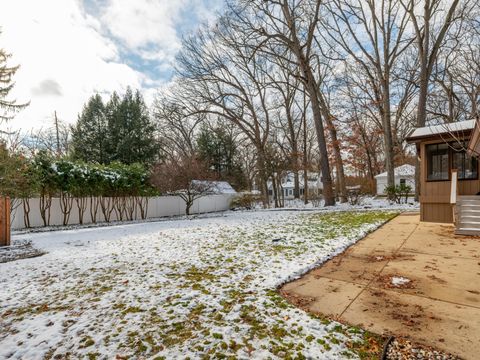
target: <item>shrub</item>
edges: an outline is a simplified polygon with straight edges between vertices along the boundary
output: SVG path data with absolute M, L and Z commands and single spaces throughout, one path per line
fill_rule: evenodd
M 347 198 L 350 205 L 361 205 L 362 202 L 364 197 L 364 192 L 363 194 L 362 190 L 360 186 L 353 187 L 353 186 L 349 188 L 347 186 Z
M 242 195 L 235 197 L 231 202 L 230 207 L 233 209 L 240 208 L 249 210 L 255 208 L 256 204 L 257 204 L 261 201 L 261 197 L 259 195 L 249 194 L 242 194 Z
M 411 186 L 403 184 L 400 185 L 388 186 L 384 189 L 390 199 L 396 203 L 400 204 L 401 203 L 407 203 L 408 201 L 408 197 L 412 190 Z
M 308 199 L 312 204 L 315 207 L 320 207 L 321 203 L 321 201 L 323 198 L 321 194 L 312 193 L 308 193 Z

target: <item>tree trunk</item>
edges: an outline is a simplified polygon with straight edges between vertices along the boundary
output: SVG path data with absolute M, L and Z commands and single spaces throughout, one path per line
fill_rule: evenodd
M 90 196 L 90 214 L 91 222 L 95 224 L 97 221 L 97 216 L 99 204 L 99 200 L 98 197 Z
M 23 198 L 22 201 L 24 213 L 24 224 L 26 228 L 30 228 L 30 215 L 29 217 L 30 211 L 30 199 L 28 198 Z
M 193 201 L 189 200 L 187 200 L 186 203 L 186 215 L 188 216 L 190 215 L 190 211 L 192 204 L 193 206 Z
M 309 95 L 320 153 L 320 163 L 321 167 L 323 188 L 324 206 L 331 206 L 335 205 L 335 200 L 329 162 L 324 129 L 322 121 L 317 82 L 316 83 L 312 68 L 306 56 L 297 36 L 295 27 L 286 2 L 282 7 L 286 19 L 291 25 L 290 29 L 292 33 L 292 42 L 290 46 L 297 59 L 298 65 L 303 76 L 303 80 L 306 90 Z
M 395 186 L 394 163 L 394 156 L 393 141 L 391 121 L 390 90 L 390 81 L 388 73 L 384 75 L 383 86 L 383 108 L 381 112 L 384 137 L 385 155 L 385 162 L 387 174 L 387 186 Z
M 277 175 L 277 179 L 278 193 L 280 194 L 279 201 L 279 207 L 284 207 L 285 205 L 285 194 L 284 189 L 282 185 L 281 177 L 278 173 Z
M 338 186 L 337 191 L 341 203 L 347 202 L 346 190 L 346 186 L 343 162 L 341 155 L 341 152 L 337 136 L 337 132 L 332 120 L 331 115 L 327 112 L 325 119 L 327 124 L 333 147 Z
M 257 166 L 261 182 L 261 188 L 263 193 L 263 197 L 262 197 L 264 208 L 267 208 L 269 205 L 268 183 L 268 177 L 266 174 L 266 168 L 265 157 L 262 149 L 258 147 L 257 148 L 258 153 Z
M 274 202 L 274 207 L 276 208 L 280 207 L 278 205 L 278 201 L 279 197 L 278 194 L 278 190 L 275 175 L 272 175 L 272 186 Z
M 304 95 L 304 99 L 303 104 L 304 102 L 302 117 L 303 115 L 303 168 L 304 188 L 303 192 L 304 194 L 304 203 L 308 205 L 308 157 L 307 134 L 307 130 L 306 105 L 305 92 Z
M 52 200 L 52 199 L 51 195 L 46 193 L 43 191 L 41 192 L 39 204 L 40 212 L 44 226 L 49 226 L 50 224 L 50 211 Z
M 328 158 L 328 153 L 326 143 L 319 102 L 317 92 L 316 83 L 314 80 L 313 75 L 309 69 L 305 69 L 304 72 L 307 78 L 307 89 L 310 95 L 311 105 L 319 148 L 320 154 L 320 161 L 322 177 L 324 204 L 326 206 L 331 206 L 335 205 L 335 199 L 333 191 L 333 187 Z
M 294 172 L 294 197 L 295 199 L 299 199 L 300 197 L 300 192 L 299 177 L 299 173 L 298 169 L 295 169 Z

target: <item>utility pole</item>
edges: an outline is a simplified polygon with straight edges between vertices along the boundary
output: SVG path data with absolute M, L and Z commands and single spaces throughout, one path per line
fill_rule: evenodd
M 57 158 L 60 158 L 61 153 L 60 146 L 59 130 L 57 114 L 55 110 L 54 112 L 54 117 L 56 133 L 56 138 L 57 154 Z

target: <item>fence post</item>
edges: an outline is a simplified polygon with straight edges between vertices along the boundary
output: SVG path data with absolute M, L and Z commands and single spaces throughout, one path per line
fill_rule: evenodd
M 0 246 L 6 246 L 10 245 L 11 236 L 10 211 L 10 199 L 7 197 L 1 197 L 0 200 Z

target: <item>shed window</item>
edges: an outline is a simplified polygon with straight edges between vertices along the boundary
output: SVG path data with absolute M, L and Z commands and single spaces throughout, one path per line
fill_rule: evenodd
M 447 144 L 442 143 L 440 144 L 434 144 L 426 146 L 427 161 L 427 180 L 449 180 L 449 172 L 448 155 L 449 149 Z
M 453 143 L 452 146 L 453 153 L 452 166 L 453 169 L 457 169 L 459 179 L 478 179 L 478 166 L 476 158 L 468 156 L 465 150 L 466 144 Z
M 400 185 L 406 185 L 406 179 L 401 178 L 400 181 Z

